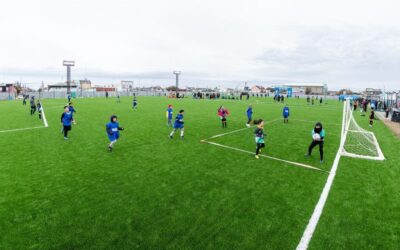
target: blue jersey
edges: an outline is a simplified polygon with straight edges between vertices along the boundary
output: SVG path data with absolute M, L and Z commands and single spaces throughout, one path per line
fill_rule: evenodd
M 69 109 L 71 113 L 75 113 L 76 111 L 73 106 L 69 106 Z
M 72 112 L 68 111 L 70 112 L 64 112 L 61 117 L 61 123 L 65 126 L 71 126 L 71 124 L 73 120 L 73 116 Z
M 106 124 L 106 130 L 109 140 L 111 141 L 115 140 L 119 138 L 119 132 L 120 128 L 119 127 L 119 123 L 117 122 L 110 122 Z
M 285 118 L 289 117 L 290 114 L 289 109 L 288 107 L 284 107 L 283 111 L 283 115 Z
M 183 116 L 182 114 L 178 114 L 175 119 L 174 128 L 183 128 L 184 126 Z
M 253 113 L 252 108 L 249 107 L 246 112 L 247 113 L 247 117 L 250 119 L 251 118 Z
M 172 119 L 173 113 L 173 109 L 171 108 L 167 108 L 168 118 L 168 119 Z

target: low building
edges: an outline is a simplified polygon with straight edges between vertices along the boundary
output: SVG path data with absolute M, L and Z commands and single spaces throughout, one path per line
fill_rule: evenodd
M 292 92 L 296 95 L 300 94 L 311 95 L 324 95 L 328 93 L 328 89 L 327 84 L 319 83 L 287 83 L 283 84 L 280 84 L 276 86 L 281 87 L 292 88 Z
M 47 86 L 47 90 L 50 91 L 50 90 L 57 91 L 67 91 L 68 86 L 67 83 L 58 83 L 54 84 L 50 84 Z M 72 90 L 76 90 L 77 86 L 78 85 L 74 82 L 76 81 L 72 81 L 70 85 L 70 89 Z
M 0 92 L 11 93 L 16 93 L 17 91 L 17 90 L 14 84 L 10 83 L 11 84 L 0 84 Z
M 363 93 L 363 96 L 367 98 L 375 98 L 379 96 L 383 93 L 381 89 L 368 88 L 367 87 Z
M 268 90 L 264 87 L 259 85 L 253 85 L 251 88 L 251 92 L 256 93 L 266 93 L 267 91 Z
M 79 83 L 81 90 L 87 90 L 92 89 L 92 84 L 90 80 L 84 79 L 85 80 L 80 80 Z
M 113 92 L 117 91 L 117 88 L 115 87 L 94 87 L 95 91 L 98 92 Z

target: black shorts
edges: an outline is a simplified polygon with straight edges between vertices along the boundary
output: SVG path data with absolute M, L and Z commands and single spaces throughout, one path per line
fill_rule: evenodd
M 71 125 L 67 126 L 64 125 L 64 131 L 70 131 L 71 129 Z
M 224 116 L 221 120 L 224 122 L 225 120 L 226 122 L 226 118 Z

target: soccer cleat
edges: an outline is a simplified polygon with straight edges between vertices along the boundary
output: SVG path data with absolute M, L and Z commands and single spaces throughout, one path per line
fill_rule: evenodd
M 323 164 L 323 160 L 320 160 L 320 164 Z
M 68 137 L 64 137 L 65 140 L 68 140 Z
M 246 124 L 246 127 L 250 128 L 250 124 Z
M 171 135 L 168 136 L 170 137 L 168 138 L 173 139 L 173 136 Z
M 180 137 L 182 141 L 184 138 L 184 136 L 183 136 Z
M 306 154 L 305 153 L 305 157 L 310 157 L 312 155 Z
M 254 158 L 259 159 L 259 156 L 257 155 L 254 156 L 256 157 Z
M 111 152 L 112 152 L 113 148 L 110 146 L 108 146 L 108 151 Z

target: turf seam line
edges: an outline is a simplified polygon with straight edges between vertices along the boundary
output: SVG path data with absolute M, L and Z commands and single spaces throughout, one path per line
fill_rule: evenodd
M 330 173 L 328 171 L 312 166 L 306 164 L 290 161 L 274 157 L 266 155 L 260 154 L 259 156 L 270 159 L 287 163 L 293 165 L 309 169 L 319 171 L 326 173 Z M 249 151 L 238 148 L 233 147 L 217 143 L 208 141 L 206 140 L 202 140 L 202 142 L 217 146 L 225 148 L 230 149 L 237 151 L 254 155 L 256 153 Z

